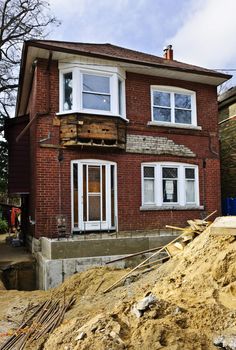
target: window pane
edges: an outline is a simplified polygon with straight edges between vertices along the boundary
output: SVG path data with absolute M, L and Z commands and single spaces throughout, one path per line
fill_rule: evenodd
M 110 93 L 110 79 L 109 77 L 99 76 L 87 74 L 83 74 L 83 91 L 92 92 L 106 93 Z
M 155 121 L 158 121 L 171 122 L 171 109 L 169 108 L 154 107 L 153 110 L 153 116 Z
M 119 78 L 118 83 L 118 102 L 119 106 L 118 104 L 119 111 L 119 115 L 122 115 L 122 111 L 123 113 L 122 108 L 122 82 Z
M 163 178 L 177 178 L 178 176 L 178 169 L 176 168 L 164 168 L 163 166 L 162 170 L 162 174 Z
M 195 181 L 193 180 L 186 180 L 186 201 L 187 203 L 191 203 L 195 202 Z
M 195 169 L 189 168 L 185 168 L 185 178 L 188 179 L 194 179 L 195 177 Z
M 175 107 L 182 108 L 191 109 L 191 96 L 189 95 L 179 94 L 175 94 Z
M 104 95 L 100 95 L 87 93 L 83 93 L 83 108 L 101 110 L 110 111 L 110 96 Z
M 150 180 L 152 179 L 144 179 L 144 203 L 154 203 L 154 179 Z
M 167 92 L 153 91 L 153 101 L 154 105 L 159 106 L 171 107 L 170 106 L 170 93 Z
M 154 178 L 154 167 L 146 167 L 145 165 L 144 170 L 144 177 L 147 178 Z
M 163 202 L 177 202 L 177 180 L 163 180 Z
M 68 72 L 70 73 L 63 74 L 63 81 L 64 91 L 63 106 L 63 110 L 71 110 L 72 108 L 72 72 Z
M 175 122 L 178 123 L 191 124 L 191 111 L 187 110 L 177 109 L 175 109 Z

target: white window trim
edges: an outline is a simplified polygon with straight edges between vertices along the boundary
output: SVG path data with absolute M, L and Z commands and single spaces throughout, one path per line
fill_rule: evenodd
M 59 89 L 60 91 L 59 96 L 60 100 L 59 105 L 59 113 L 56 115 L 60 115 L 72 113 L 82 113 L 103 115 L 112 116 L 118 116 L 126 120 L 127 120 L 126 116 L 125 89 L 125 80 L 124 73 L 119 69 L 115 67 L 109 67 L 109 70 L 103 69 L 106 67 L 99 67 L 96 69 L 78 66 L 72 66 L 69 68 L 64 68 L 64 66 L 60 68 L 59 81 Z M 110 81 L 111 108 L 111 110 L 109 111 L 90 109 L 83 108 L 82 103 L 82 93 L 83 89 L 82 84 L 82 74 L 86 74 L 109 77 Z M 63 75 L 72 71 L 72 86 L 73 110 L 63 110 L 64 89 L 63 84 Z M 118 85 L 118 80 L 122 81 L 122 114 L 119 114 L 118 86 Z
M 196 95 L 195 91 L 185 89 L 177 87 L 168 86 L 156 85 L 151 85 L 151 118 L 152 118 L 150 125 L 159 125 L 173 127 L 195 128 L 199 129 L 197 122 L 196 101 Z M 167 122 L 159 121 L 154 120 L 154 116 L 153 109 L 154 102 L 153 93 L 154 91 L 167 92 L 171 94 L 171 122 Z M 175 121 L 174 108 L 174 93 L 180 93 L 188 95 L 192 96 L 191 97 L 191 112 L 192 110 L 191 117 L 191 124 L 181 123 L 176 123 Z
M 141 210 L 150 209 L 150 210 L 161 209 L 165 210 L 168 209 L 203 209 L 200 205 L 199 192 L 199 170 L 197 165 L 190 164 L 186 163 L 168 162 L 151 162 L 149 163 L 142 163 L 141 168 L 142 190 L 142 201 Z M 163 187 L 162 168 L 164 167 L 173 167 L 178 168 L 178 175 L 177 198 L 178 202 L 167 203 L 163 202 Z M 143 169 L 147 166 L 154 167 L 154 177 L 155 175 L 154 184 L 154 203 L 144 203 L 144 171 Z M 191 202 L 186 203 L 185 178 L 185 168 L 191 168 L 195 170 L 195 202 Z

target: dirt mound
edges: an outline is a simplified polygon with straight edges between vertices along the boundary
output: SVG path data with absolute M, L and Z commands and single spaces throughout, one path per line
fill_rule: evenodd
M 235 328 L 236 310 L 236 242 L 233 236 L 210 236 L 208 228 L 180 253 L 157 269 L 150 272 L 137 272 L 129 277 L 123 284 L 105 294 L 102 292 L 128 271 L 107 268 L 97 268 L 75 275 L 67 280 L 60 287 L 48 292 L 41 292 L 43 296 L 63 297 L 76 296 L 76 302 L 72 309 L 68 311 L 62 325 L 52 333 L 44 344 L 34 344 L 34 349 L 55 350 L 117 350 L 122 349 L 143 350 L 147 349 L 188 350 L 205 350 L 218 349 L 213 343 L 213 338 Z

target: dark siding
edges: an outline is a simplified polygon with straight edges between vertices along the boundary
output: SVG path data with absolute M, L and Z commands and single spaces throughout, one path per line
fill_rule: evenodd
M 8 158 L 9 162 L 9 167 L 8 188 L 9 194 L 21 193 L 25 193 L 29 192 L 29 157 L 29 133 L 28 131 L 22 136 L 18 142 L 16 142 L 16 138 L 25 127 L 29 120 L 28 116 L 21 116 L 23 117 L 18 117 L 8 120 L 5 127 L 5 135 L 7 139 L 9 152 Z

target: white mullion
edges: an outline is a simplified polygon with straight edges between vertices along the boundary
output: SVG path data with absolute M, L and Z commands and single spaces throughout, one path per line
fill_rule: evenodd
M 199 190 L 199 171 L 197 166 L 196 165 L 194 169 L 195 173 L 195 199 L 196 205 L 200 205 Z
M 162 170 L 162 166 L 159 164 L 158 163 L 155 167 L 155 175 L 156 193 L 156 205 L 159 206 L 163 205 L 163 187 Z
M 83 164 L 79 163 L 77 163 L 78 169 L 78 201 L 79 219 L 79 227 L 82 231 L 83 229 L 83 215 L 84 217 L 83 208 L 84 208 L 83 205 L 84 198 L 83 187 Z
M 74 228 L 74 164 L 75 163 L 71 162 L 71 227 L 73 231 Z M 79 226 L 79 221 L 78 224 Z
M 72 72 L 72 89 L 73 107 L 72 109 L 76 111 L 77 110 L 79 109 L 79 100 L 81 100 L 77 97 L 79 97 L 79 89 L 80 79 L 79 72 L 78 68 L 74 68 Z
M 105 172 L 106 180 L 105 184 L 106 190 L 106 199 L 105 197 L 106 203 L 106 220 L 108 224 L 108 229 L 111 228 L 111 179 L 110 175 L 111 171 L 111 166 L 106 164 L 105 167 Z
M 174 123 L 175 123 L 175 103 L 174 96 L 174 92 L 172 92 L 170 93 L 171 97 L 171 122 Z
M 184 205 L 186 201 L 185 199 L 186 195 L 185 180 L 185 167 L 181 166 L 179 167 L 177 167 L 178 175 L 177 187 L 178 195 L 178 201 L 181 206 L 183 206 Z
M 102 201 L 103 201 L 102 184 L 103 179 L 102 176 L 102 165 L 99 165 L 100 175 L 100 222 L 102 222 L 103 218 L 103 205 Z
M 88 168 L 88 164 L 86 164 L 86 199 L 87 211 L 86 220 L 88 223 L 89 219 L 89 196 L 88 187 L 89 179 Z

